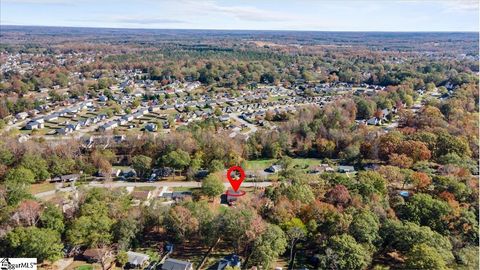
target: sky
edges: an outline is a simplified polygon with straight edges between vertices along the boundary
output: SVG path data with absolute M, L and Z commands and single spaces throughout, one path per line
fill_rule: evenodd
M 235 29 L 258 30 L 300 30 L 325 31 L 479 31 L 479 0 L 474 0 L 0 0 L 0 25 L 27 25 L 93 27 L 170 29 Z

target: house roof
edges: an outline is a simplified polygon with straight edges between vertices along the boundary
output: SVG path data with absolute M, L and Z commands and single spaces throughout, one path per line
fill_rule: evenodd
M 101 259 L 104 252 L 102 249 L 88 249 L 84 251 L 83 254 L 84 257 L 96 260 L 100 260 Z
M 149 256 L 145 254 L 131 251 L 128 251 L 127 253 L 128 259 L 128 263 L 132 265 L 142 265 L 145 261 L 149 260 Z
M 192 264 L 189 262 L 174 259 L 170 259 L 170 258 L 166 260 L 162 266 L 162 270 L 186 270 L 192 267 Z

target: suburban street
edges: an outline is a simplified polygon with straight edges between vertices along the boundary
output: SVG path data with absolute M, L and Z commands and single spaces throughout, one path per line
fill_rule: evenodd
M 178 187 L 195 188 L 201 188 L 201 182 L 191 181 L 160 182 L 121 182 L 119 181 L 106 183 L 94 181 L 87 184 L 86 186 L 93 187 L 108 188 L 131 187 L 152 187 L 161 188 L 165 187 L 170 188 Z M 57 192 L 70 192 L 75 189 L 72 187 L 63 187 L 57 186 L 56 190 L 52 190 L 35 194 L 35 197 L 42 198 L 54 195 Z M 265 187 L 270 186 L 273 182 L 243 182 L 241 187 Z M 226 188 L 230 188 L 230 183 L 226 182 L 224 184 Z

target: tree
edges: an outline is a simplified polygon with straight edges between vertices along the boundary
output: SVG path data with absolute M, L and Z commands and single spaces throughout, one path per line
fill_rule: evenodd
M 35 176 L 30 170 L 21 166 L 12 169 L 8 172 L 5 178 L 6 196 L 7 204 L 15 206 L 24 199 L 31 197 L 30 193 L 28 191 L 30 184 L 34 182 Z
M 370 119 L 373 115 L 375 111 L 376 107 L 374 102 L 370 102 L 363 98 L 360 98 L 356 100 L 357 113 L 357 117 L 360 119 Z
M 379 238 L 379 230 L 380 226 L 378 218 L 372 212 L 368 211 L 362 211 L 353 216 L 353 220 L 351 224 L 349 229 L 352 236 L 360 243 L 367 243 L 373 245 Z
M 219 223 L 219 227 L 221 231 L 222 239 L 227 241 L 231 241 L 236 254 L 244 253 L 249 250 L 251 250 L 253 242 L 264 232 L 266 224 L 254 209 L 243 206 L 239 206 L 238 208 L 227 208 L 223 215 L 219 215 L 217 222 Z
M 190 163 L 190 157 L 189 153 L 184 151 L 180 149 L 177 149 L 179 150 L 169 152 L 168 154 L 162 157 L 162 161 L 165 165 L 175 168 L 173 169 L 184 170 Z
M 287 240 L 285 234 L 280 227 L 275 225 L 269 224 L 266 228 L 265 232 L 261 236 L 256 239 L 253 245 L 252 253 L 250 261 L 252 265 L 259 265 L 265 268 L 265 269 L 269 269 L 279 256 L 284 253 L 287 246 Z
M 439 157 L 448 154 L 454 153 L 461 157 L 467 156 L 471 156 L 471 150 L 466 140 L 461 137 L 453 136 L 447 133 L 441 133 L 437 139 L 436 156 Z
M 31 170 L 26 168 L 22 166 L 20 166 L 10 170 L 7 174 L 5 180 L 8 184 L 8 182 L 12 183 L 14 182 L 18 183 L 31 184 L 35 182 L 35 175 Z
M 311 188 L 307 183 L 304 183 L 300 181 L 295 181 L 291 184 L 288 184 L 284 189 L 283 193 L 291 200 L 297 200 L 303 203 L 307 203 L 312 202 L 315 198 L 315 197 Z
M 128 255 L 126 251 L 122 250 L 120 250 L 117 255 L 116 258 L 117 262 L 122 268 L 127 264 L 128 260 Z
M 413 247 L 407 254 L 406 264 L 407 268 L 411 269 L 440 270 L 445 270 L 449 269 L 444 259 L 440 253 L 436 249 L 431 247 L 426 244 L 422 243 L 423 244 L 418 244 L 413 246 Z
M 426 173 L 422 172 L 415 172 L 410 176 L 411 180 L 411 181 L 415 186 L 417 190 L 422 190 L 429 186 L 430 185 L 432 181 L 431 179 Z
M 340 185 L 335 185 L 332 189 L 327 192 L 325 196 L 327 201 L 333 204 L 338 205 L 346 206 L 350 201 L 351 197 L 347 188 L 343 185 L 339 184 Z
M 307 234 L 307 229 L 305 225 L 300 219 L 296 218 L 292 218 L 291 220 L 284 223 L 281 226 L 286 233 L 286 235 L 289 241 L 290 251 L 290 266 L 291 264 L 292 266 L 294 257 L 293 256 L 295 247 L 299 240 L 303 239 Z
M 40 156 L 41 155 L 31 154 L 25 154 L 22 159 L 21 163 L 20 164 L 24 167 L 29 169 L 34 173 L 36 182 L 39 182 L 47 179 L 50 178 L 50 174 L 48 171 L 48 166 L 47 161 Z
M 400 212 L 401 217 L 406 220 L 411 221 L 423 226 L 428 226 L 434 230 L 439 232 L 443 232 L 447 230 L 446 216 L 450 214 L 452 210 L 450 206 L 446 202 L 436 199 L 429 195 L 421 193 L 417 193 L 403 206 Z
M 397 152 L 400 154 L 403 154 L 409 157 L 415 162 L 426 160 L 429 160 L 431 156 L 431 153 L 426 144 L 422 142 L 418 141 L 407 140 L 409 141 L 404 141 L 399 144 L 397 148 Z
M 316 141 L 317 147 L 317 151 L 321 157 L 324 157 L 331 158 L 335 152 L 335 148 L 336 148 L 335 142 L 327 139 L 321 138 L 320 138 Z
M 149 172 L 151 168 L 152 159 L 150 157 L 142 155 L 137 155 L 132 158 L 132 166 L 133 168 L 139 176 L 140 178 L 144 178 Z
M 209 169 L 210 173 L 218 172 L 224 169 L 225 169 L 224 163 L 222 161 L 215 159 L 211 161 L 209 165 Z
M 325 247 L 325 253 L 320 256 L 320 263 L 323 269 L 351 270 L 356 269 L 360 270 L 365 269 L 369 264 L 371 260 L 371 255 L 363 246 L 357 243 L 353 237 L 347 234 L 342 234 L 331 237 Z
M 170 209 L 164 221 L 166 227 L 172 237 L 176 240 L 181 242 L 198 231 L 199 227 L 199 221 L 192 213 L 189 209 L 181 205 L 177 205 Z
M 67 232 L 67 240 L 72 244 L 76 246 L 98 247 L 105 244 L 110 243 L 112 238 L 111 229 L 114 222 L 108 215 L 108 208 L 106 200 L 99 201 L 99 200 L 90 198 L 89 201 L 82 205 L 79 217 L 73 221 Z
M 223 181 L 218 177 L 216 175 L 210 174 L 202 181 L 202 192 L 207 196 L 211 198 L 218 196 L 224 192 L 225 188 Z
M 409 157 L 407 155 L 401 154 L 399 155 L 395 153 L 391 153 L 393 154 L 389 155 L 389 164 L 390 164 L 394 166 L 402 168 L 408 168 L 412 167 L 413 164 L 413 160 Z
M 139 225 L 139 221 L 131 217 L 126 218 L 118 220 L 113 226 L 113 231 L 114 241 L 119 244 L 119 249 L 126 250 L 130 247 L 132 242 L 135 238 L 137 234 L 140 229 Z
M 40 210 L 41 206 L 40 205 L 37 201 L 31 200 L 23 200 L 19 205 L 16 211 L 16 215 L 14 215 L 13 219 L 17 219 L 20 224 L 23 224 L 27 226 L 34 226 L 37 222 L 38 218 L 40 214 Z
M 59 208 L 52 204 L 47 203 L 44 210 L 40 216 L 40 220 L 43 228 L 47 228 L 56 231 L 61 234 L 62 234 L 65 228 L 64 221 L 64 217 L 62 212 Z
M 6 234 L 6 242 L 8 246 L 8 251 L 11 252 L 10 256 L 15 257 L 25 257 L 36 258 L 41 262 L 47 260 L 52 262 L 63 257 L 62 249 L 63 249 L 59 233 L 53 230 L 33 227 L 18 227 Z
M 380 232 L 380 234 L 384 242 L 384 247 L 387 249 L 394 249 L 405 254 L 412 249 L 414 245 L 425 243 L 425 244 L 436 249 L 448 263 L 454 260 L 452 252 L 452 245 L 447 237 L 443 236 L 426 226 L 420 226 L 411 222 L 405 222 L 403 223 L 399 221 L 388 220 L 383 223 Z
M 49 157 L 49 170 L 52 176 L 59 176 L 67 174 L 72 172 L 75 164 L 75 162 L 73 159 L 66 157 L 60 157 L 56 155 L 54 155 Z
M 356 186 L 360 195 L 362 195 L 364 199 L 369 199 L 373 194 L 385 195 L 387 192 L 387 184 L 385 179 L 378 172 L 374 171 L 363 171 L 358 173 L 356 177 L 358 182 Z

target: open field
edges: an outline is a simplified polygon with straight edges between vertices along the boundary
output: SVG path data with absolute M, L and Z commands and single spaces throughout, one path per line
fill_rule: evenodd
M 246 161 L 247 164 L 245 170 L 254 171 L 262 171 L 272 165 L 276 163 L 277 159 L 264 159 L 260 160 L 252 160 Z M 323 162 L 322 161 L 321 159 L 309 158 L 294 158 L 294 165 L 300 169 L 307 169 L 313 166 L 318 165 Z
M 35 194 L 52 190 L 56 189 L 55 188 L 55 184 L 47 182 L 43 182 L 45 183 L 33 184 L 32 184 L 30 188 L 30 192 L 33 194 Z

